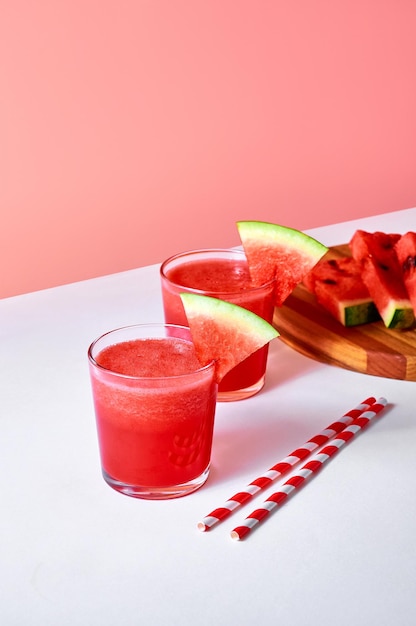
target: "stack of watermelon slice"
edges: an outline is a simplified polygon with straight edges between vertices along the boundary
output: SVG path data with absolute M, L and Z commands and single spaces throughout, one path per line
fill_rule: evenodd
M 305 287 L 315 294 L 317 301 L 345 326 L 351 326 L 374 321 L 380 317 L 388 329 L 407 329 L 414 326 L 416 311 L 416 233 L 410 232 L 403 235 L 378 232 L 370 233 L 363 230 L 357 230 L 349 243 L 349 249 L 352 256 L 339 259 L 323 258 L 304 279 Z

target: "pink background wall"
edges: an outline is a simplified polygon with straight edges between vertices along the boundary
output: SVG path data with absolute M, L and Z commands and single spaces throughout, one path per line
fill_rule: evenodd
M 234 223 L 238 219 L 266 219 L 302 229 L 361 216 L 407 208 L 416 204 L 415 154 L 416 150 L 416 1 L 405 0 L 0 0 L 0 262 L 0 297 L 11 295 L 157 262 L 175 252 L 199 246 L 229 246 L 239 243 Z

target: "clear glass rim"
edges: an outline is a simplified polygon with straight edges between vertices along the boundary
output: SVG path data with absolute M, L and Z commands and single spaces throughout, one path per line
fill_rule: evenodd
M 210 370 L 214 368 L 215 364 L 214 360 L 203 366 L 197 369 L 187 373 L 178 375 L 150 376 L 136 376 L 123 374 L 107 368 L 99 364 L 93 356 L 93 352 L 98 342 L 107 337 L 118 332 L 132 330 L 136 328 L 144 329 L 151 328 L 165 329 L 170 328 L 181 331 L 186 331 L 189 335 L 190 331 L 188 327 L 172 324 L 166 324 L 162 322 L 160 323 L 134 324 L 115 328 L 103 333 L 92 342 L 89 347 L 87 353 L 90 364 L 101 371 L 121 379 L 138 381 L 142 380 L 151 381 L 174 380 L 185 380 Z M 185 339 L 182 337 L 176 336 L 176 337 L 192 343 L 192 339 Z M 114 343 L 107 345 L 115 345 L 124 341 L 114 341 Z M 152 338 L 149 334 L 148 338 Z M 167 334 L 166 338 L 170 338 Z M 140 337 L 135 338 L 140 340 Z
M 203 295 L 209 295 L 213 297 L 229 297 L 235 294 L 238 295 L 242 293 L 238 291 L 214 291 L 201 289 L 185 286 L 180 283 L 172 281 L 165 273 L 167 266 L 173 262 L 180 260 L 182 258 L 206 254 L 216 254 L 220 255 L 225 253 L 229 253 L 241 256 L 247 261 L 244 249 L 234 248 L 204 248 L 202 249 L 195 249 L 175 254 L 169 257 L 163 261 L 160 267 L 160 276 L 168 282 L 178 288 L 183 289 L 187 292 Z M 263 290 L 275 284 L 275 277 L 269 281 L 259 286 L 251 286 L 243 292 L 250 292 L 250 293 Z

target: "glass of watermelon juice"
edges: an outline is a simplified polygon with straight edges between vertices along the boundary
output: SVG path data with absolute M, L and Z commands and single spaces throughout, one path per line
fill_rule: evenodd
M 200 294 L 222 299 L 245 308 L 260 316 L 268 322 L 272 322 L 274 310 L 274 280 L 257 287 L 252 285 L 245 253 L 238 249 L 202 249 L 178 254 L 169 258 L 162 263 L 160 270 L 165 322 L 187 326 L 187 320 L 180 296 L 184 292 Z M 217 401 L 226 401 L 239 400 L 250 397 L 260 391 L 264 385 L 268 351 L 268 345 L 254 353 L 230 371 L 219 384 Z
M 108 332 L 94 341 L 88 349 L 89 367 L 95 411 L 102 472 L 105 481 L 117 491 L 135 497 L 149 499 L 168 499 L 189 494 L 203 485 L 209 473 L 217 390 L 217 384 L 214 379 L 214 362 L 202 367 L 197 359 L 188 328 L 173 325 L 151 324 L 125 327 Z

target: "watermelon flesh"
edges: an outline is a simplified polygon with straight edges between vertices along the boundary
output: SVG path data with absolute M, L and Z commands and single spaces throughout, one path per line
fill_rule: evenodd
M 388 234 L 380 232 L 371 233 L 361 230 L 357 230 L 351 240 L 349 245 L 354 259 L 359 263 L 363 282 L 365 283 L 386 327 L 399 329 L 408 328 L 414 324 L 414 312 L 404 284 L 403 275 L 395 250 L 395 245 L 400 238 L 399 234 Z
M 216 298 L 190 293 L 182 293 L 181 297 L 187 318 L 189 327 L 197 356 L 200 362 L 204 366 L 215 360 L 215 377 L 218 384 L 228 372 L 254 352 L 279 336 L 279 332 L 270 324 L 260 317 L 250 311 L 239 306 Z
M 366 286 L 361 279 L 360 265 L 351 257 L 329 258 L 322 258 L 303 280 L 305 287 L 315 295 L 318 302 L 336 319 L 345 326 L 354 326 L 380 320 L 379 314 Z
M 324 245 L 301 231 L 276 224 L 254 221 L 239 221 L 237 226 L 246 256 L 253 285 L 259 286 L 275 280 L 275 305 L 280 307 L 289 295 L 318 261 L 329 249 Z
M 404 235 L 396 242 L 395 247 L 396 254 L 403 274 L 403 278 L 407 292 L 415 314 L 416 315 L 416 232 L 409 232 Z

